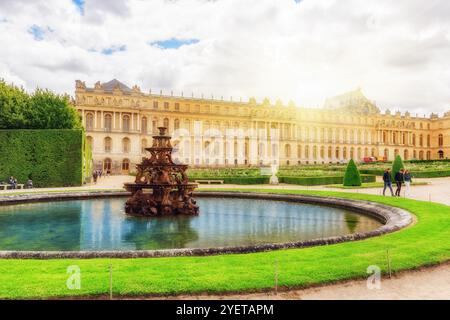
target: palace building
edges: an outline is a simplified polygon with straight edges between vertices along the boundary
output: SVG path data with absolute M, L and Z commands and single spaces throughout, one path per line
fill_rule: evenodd
M 253 97 L 247 102 L 189 96 L 158 93 L 143 93 L 137 85 L 130 88 L 116 79 L 103 83 L 98 82 L 92 87 L 88 87 L 80 80 L 76 80 L 75 106 L 80 114 L 86 131 L 87 141 L 92 147 L 94 168 L 109 171 L 113 174 L 125 174 L 134 170 L 136 164 L 140 162 L 152 140 L 151 135 L 157 132 L 157 127 L 166 126 L 174 138 L 175 160 L 195 166 L 256 166 L 273 164 L 284 165 L 339 163 L 345 162 L 352 158 L 357 162 L 368 156 L 392 160 L 398 153 L 404 159 L 446 159 L 450 153 L 450 111 L 439 117 L 435 114 L 426 118 L 398 112 L 392 113 L 388 110 L 381 114 L 377 106 L 363 95 L 360 89 L 327 100 L 322 109 L 298 107 L 292 102 L 285 106 L 280 100 L 273 104 L 267 99 L 258 104 Z

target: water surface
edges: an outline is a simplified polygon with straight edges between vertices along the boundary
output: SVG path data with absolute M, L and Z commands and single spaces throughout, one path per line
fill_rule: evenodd
M 382 224 L 373 218 L 342 209 L 323 206 L 265 200 L 225 198 L 197 198 L 200 209 L 200 215 L 195 217 L 141 218 L 127 216 L 124 212 L 125 198 L 96 199 L 23 204 L 7 206 L 0 206 L 0 250 L 75 250 L 137 250 L 183 248 L 196 248 L 234 246 L 307 240 L 373 230 Z

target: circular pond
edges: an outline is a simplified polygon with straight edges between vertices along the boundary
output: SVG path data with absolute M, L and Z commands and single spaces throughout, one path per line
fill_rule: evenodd
M 0 206 L 0 250 L 65 251 L 94 251 L 139 250 L 246 246 L 273 243 L 281 243 L 331 237 L 372 231 L 380 227 L 382 223 L 371 217 L 343 209 L 311 204 L 266 200 L 229 198 L 197 198 L 201 215 L 192 217 L 143 218 L 131 217 L 124 214 L 124 204 L 126 198 L 109 198 L 31 203 Z

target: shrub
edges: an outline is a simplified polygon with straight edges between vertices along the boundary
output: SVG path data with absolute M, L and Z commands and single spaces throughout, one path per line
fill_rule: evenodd
M 392 166 L 392 169 L 391 173 L 393 181 L 395 177 L 395 176 L 400 170 L 404 168 L 404 165 L 402 160 L 400 156 L 401 155 L 397 155 Z
M 190 175 L 189 179 L 192 181 L 199 180 L 223 180 L 225 184 L 238 184 L 242 185 L 257 184 L 268 184 L 269 182 L 269 178 L 268 176 L 264 176 L 242 177 L 206 177 L 208 178 L 202 177 L 191 177 Z
M 307 177 L 301 177 L 283 176 L 279 176 L 280 183 L 292 184 L 308 186 L 318 185 L 341 184 L 343 183 L 344 177 L 342 176 L 329 176 Z M 362 183 L 366 183 L 375 182 L 377 177 L 373 175 L 360 175 Z
M 361 177 L 357 167 L 353 160 L 354 159 L 350 159 L 346 169 L 343 181 L 343 185 L 346 186 L 361 186 Z
M 9 176 L 13 176 L 22 184 L 26 183 L 29 177 L 32 179 L 35 187 L 45 187 L 78 186 L 82 184 L 83 178 L 83 143 L 84 135 L 82 130 L 0 130 L 0 181 L 7 181 Z

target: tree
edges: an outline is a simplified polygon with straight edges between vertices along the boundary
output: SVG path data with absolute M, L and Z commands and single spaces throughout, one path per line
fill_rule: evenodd
M 344 177 L 343 184 L 345 186 L 361 186 L 362 183 L 360 174 L 353 159 L 350 159 L 349 163 L 348 163 Z
M 7 84 L 4 80 L 0 80 L 0 129 L 82 129 L 80 117 L 71 105 L 68 96 L 58 95 L 48 90 L 37 89 L 31 96 L 21 88 Z
M 14 86 L 8 85 L 4 80 L 0 79 L 0 129 L 22 129 L 27 128 L 28 122 L 24 113 L 30 109 L 30 98 L 28 94 L 21 88 Z
M 81 123 L 79 115 L 74 108 L 70 105 L 69 98 L 66 96 L 58 95 L 48 90 L 37 89 L 31 97 L 31 102 L 32 108 L 27 115 L 29 122 L 29 129 L 81 129 Z
M 404 169 L 404 165 L 402 160 L 400 156 L 401 155 L 397 155 L 393 163 L 392 169 L 391 172 L 392 178 L 394 181 L 395 175 L 395 174 L 399 172 L 401 170 L 399 169 Z

